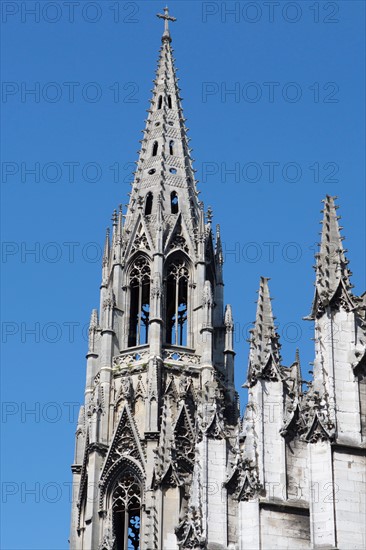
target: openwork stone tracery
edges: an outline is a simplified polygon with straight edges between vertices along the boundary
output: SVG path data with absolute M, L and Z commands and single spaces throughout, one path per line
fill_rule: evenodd
M 141 483 L 132 473 L 123 475 L 125 476 L 118 480 L 112 496 L 113 521 L 113 525 L 115 540 L 114 550 L 138 550 L 140 546 L 141 505 Z
M 189 272 L 186 263 L 184 259 L 176 259 L 170 263 L 167 270 L 166 283 L 166 324 L 167 328 L 166 337 L 167 344 L 181 345 L 187 345 L 187 332 L 188 310 L 188 290 Z
M 149 260 L 144 256 L 139 256 L 134 261 L 131 267 L 130 278 L 130 317 L 129 340 L 129 346 L 137 346 L 148 342 L 149 319 L 150 313 L 150 293 L 151 271 Z

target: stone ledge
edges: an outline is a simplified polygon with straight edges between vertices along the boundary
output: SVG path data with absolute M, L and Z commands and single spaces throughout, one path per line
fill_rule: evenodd
M 310 516 L 309 504 L 307 502 L 299 500 L 291 503 L 283 501 L 279 499 L 264 500 L 260 499 L 259 501 L 259 505 L 261 509 L 265 509 L 271 511 L 284 512 L 303 515 L 304 516 Z
M 344 443 L 339 442 L 335 442 L 331 444 L 332 451 L 344 454 L 353 454 L 361 456 L 366 456 L 366 443 L 363 443 L 362 446 L 357 446 L 351 445 Z

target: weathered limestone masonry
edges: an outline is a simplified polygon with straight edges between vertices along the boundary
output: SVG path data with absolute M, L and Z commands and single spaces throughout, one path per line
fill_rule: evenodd
M 353 296 L 333 197 L 325 197 L 320 248 L 316 263 L 315 297 L 309 319 L 315 323 L 315 357 L 312 383 L 302 382 L 299 353 L 290 367 L 282 365 L 267 279 L 261 277 L 255 323 L 251 332 L 249 365 L 247 378 L 248 402 L 244 417 L 240 419 L 238 397 L 234 387 L 233 315 L 230 305 L 224 306 L 223 287 L 223 258 L 219 226 L 213 233 L 211 212 L 199 200 L 173 57 L 168 22 L 174 20 L 165 8 L 163 17 L 165 26 L 154 86 L 126 216 L 115 210 L 111 235 L 107 232 L 104 251 L 99 313 L 93 309 L 90 323 L 86 375 L 85 405 L 81 407 L 76 434 L 75 460 L 72 467 L 75 496 L 72 511 L 70 547 L 74 550 L 294 549 L 298 548 L 361 549 L 366 547 L 365 523 L 366 377 L 366 347 L 365 296 Z

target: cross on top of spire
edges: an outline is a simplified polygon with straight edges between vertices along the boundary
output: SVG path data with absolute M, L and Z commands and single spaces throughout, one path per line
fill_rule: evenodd
M 163 35 L 162 40 L 167 39 L 171 40 L 169 29 L 169 21 L 175 22 L 176 18 L 172 16 L 169 15 L 169 8 L 166 6 L 164 9 L 164 14 L 157 14 L 158 19 L 159 18 L 164 19 L 164 31 Z

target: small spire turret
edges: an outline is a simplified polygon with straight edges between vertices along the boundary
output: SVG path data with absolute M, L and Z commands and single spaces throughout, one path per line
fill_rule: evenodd
M 345 256 L 345 250 L 342 243 L 344 239 L 340 233 L 339 218 L 336 211 L 338 207 L 335 203 L 336 197 L 327 195 L 324 201 L 322 226 L 320 248 L 319 253 L 316 254 L 316 269 L 315 295 L 311 313 L 308 319 L 314 319 L 318 313 L 323 311 L 325 307 L 329 306 L 339 292 L 345 296 L 348 301 L 351 301 L 351 290 L 352 286 L 350 280 L 351 273 L 347 266 L 349 263 Z
M 111 220 L 112 220 L 112 246 L 113 250 L 115 249 L 116 245 L 117 238 L 118 224 L 118 217 L 116 208 L 113 212 Z
M 216 230 L 215 251 L 215 255 L 216 263 L 221 266 L 222 266 L 224 262 L 221 237 L 220 229 L 220 225 L 218 223 L 216 226 Z
M 227 306 L 226 304 L 224 320 L 225 327 L 232 330 L 234 326 L 233 316 L 232 312 L 232 308 L 230 304 L 228 304 Z
M 89 324 L 89 329 L 95 329 L 98 325 L 98 313 L 97 309 L 93 309 L 91 314 L 90 325 Z
M 227 304 L 225 310 L 224 318 L 225 332 L 225 352 L 233 352 L 234 349 L 233 344 L 234 320 L 233 319 L 232 308 L 230 304 Z
M 269 278 L 260 277 L 260 286 L 258 294 L 256 317 L 253 329 L 251 331 L 248 376 L 248 381 L 251 385 L 256 383 L 257 378 L 263 376 L 266 370 L 270 380 L 276 378 L 273 368 L 278 369 L 281 362 L 279 336 L 276 331 L 274 321 L 268 284 Z
M 119 205 L 118 220 L 117 233 L 118 237 L 118 241 L 120 244 L 122 240 L 123 228 L 123 215 L 122 204 Z
M 108 227 L 106 230 L 106 234 L 104 247 L 103 260 L 103 266 L 104 266 L 109 262 L 110 254 L 110 230 Z
M 110 263 L 111 252 L 110 235 L 110 230 L 108 227 L 106 230 L 106 234 L 103 254 L 102 265 L 102 285 L 105 285 L 107 281 L 109 273 Z
M 88 353 L 93 353 L 95 352 L 96 340 L 96 334 L 98 330 L 98 313 L 97 309 L 93 309 L 91 315 L 89 327 L 88 348 Z
M 295 361 L 293 365 L 294 370 L 295 386 L 295 390 L 298 396 L 302 391 L 302 379 L 301 370 L 300 353 L 298 347 L 296 350 L 295 357 Z

